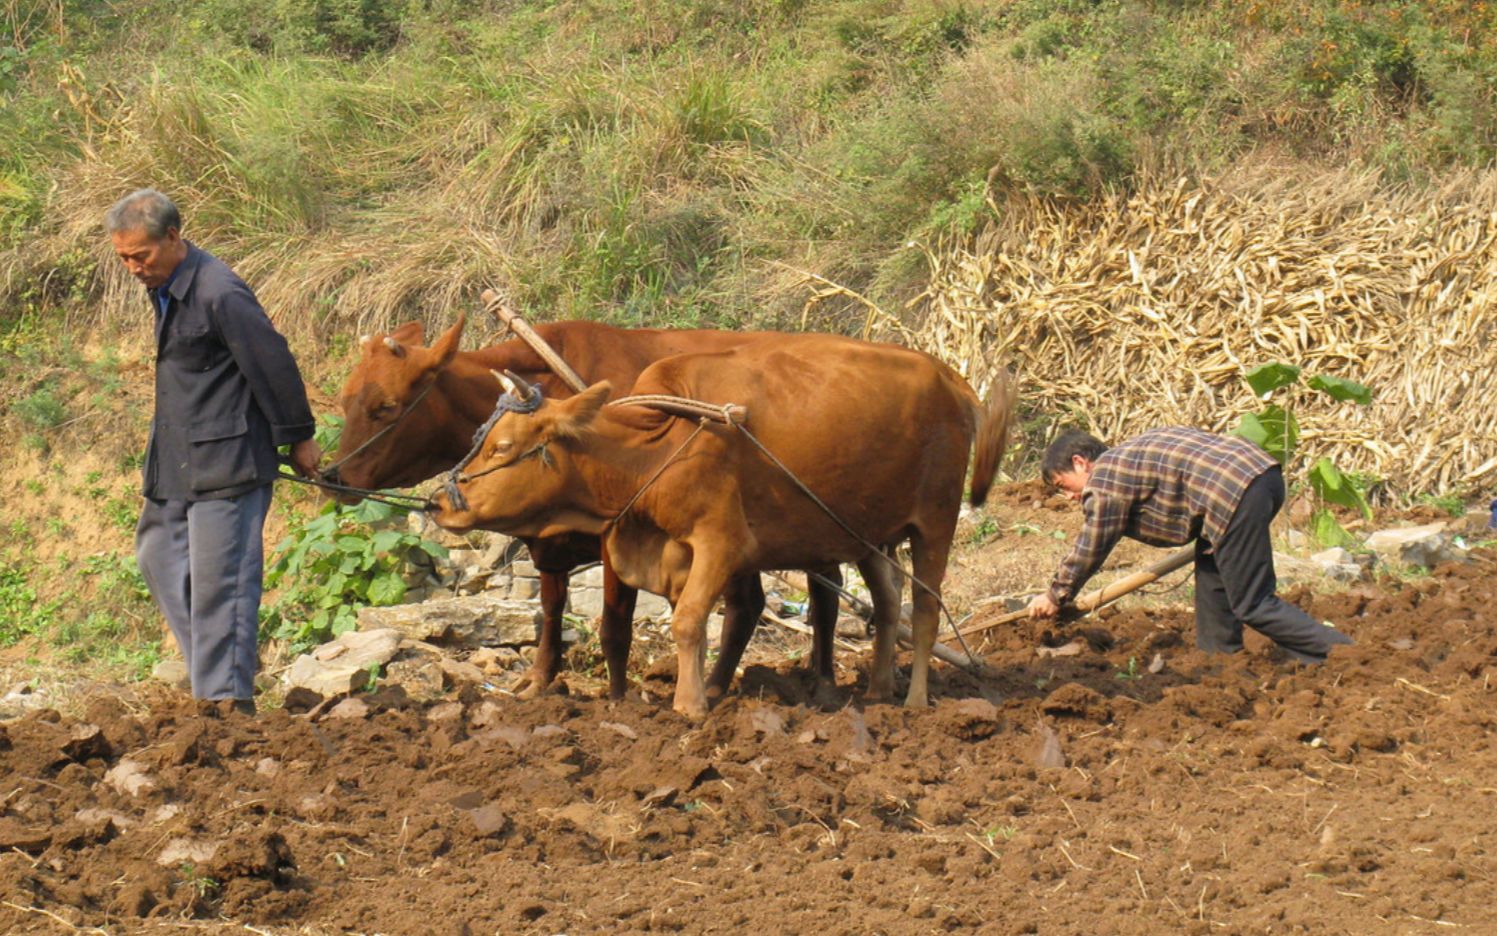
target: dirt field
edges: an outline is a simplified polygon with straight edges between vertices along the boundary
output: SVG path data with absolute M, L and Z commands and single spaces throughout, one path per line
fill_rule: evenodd
M 1493 669 L 1497 669 L 1497 555 L 1480 551 L 1475 562 L 1327 594 L 1288 593 L 1359 641 L 1319 669 L 1296 666 L 1258 640 L 1232 659 L 1196 653 L 1189 604 L 1125 610 L 1067 629 L 1023 625 L 999 631 L 985 652 L 1002 679 L 988 686 L 941 665 L 931 710 L 859 705 L 863 659 L 840 660 L 842 707 L 813 708 L 810 682 L 794 662 L 756 666 L 700 727 L 669 711 L 670 670 L 657 664 L 641 676 L 641 697 L 616 705 L 574 692 L 525 703 L 477 693 L 424 707 L 386 689 L 308 718 L 295 703 L 252 717 L 199 710 L 172 691 L 103 692 L 75 718 L 41 710 L 0 726 L 0 932 L 192 932 L 453 934 L 646 932 L 1116 934 L 1497 932 Z M 953 567 L 953 591 L 976 593 L 970 577 L 1012 553 L 1012 533 Z M 1040 655 L 1080 637 L 1076 655 Z

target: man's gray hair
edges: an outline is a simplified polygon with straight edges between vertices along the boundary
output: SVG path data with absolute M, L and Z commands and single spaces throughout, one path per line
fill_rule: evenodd
M 177 206 L 164 194 L 152 188 L 143 188 L 130 193 L 117 201 L 105 215 L 104 224 L 107 233 L 142 230 L 150 237 L 157 240 L 165 237 L 169 229 L 181 230 L 181 217 Z

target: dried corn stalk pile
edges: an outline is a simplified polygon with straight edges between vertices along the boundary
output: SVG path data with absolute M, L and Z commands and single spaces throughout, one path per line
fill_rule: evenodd
M 1338 404 L 1307 389 L 1284 397 L 1301 421 L 1303 457 L 1331 456 L 1339 466 L 1385 478 L 1391 492 L 1406 493 L 1490 486 L 1497 478 L 1497 314 L 1497 173 L 1457 178 L 1440 190 L 1413 192 L 1380 187 L 1375 178 L 1340 175 L 1282 186 L 1243 179 L 1147 184 L 1131 195 L 1075 205 L 1018 198 L 1001 206 L 1002 223 L 969 248 L 932 258 L 932 285 L 916 304 L 920 326 L 902 336 L 956 365 L 981 391 L 997 366 L 1017 371 L 1026 408 L 1090 428 L 1108 442 L 1157 425 L 1188 424 L 1225 432 L 1258 404 L 1241 378 L 1252 367 L 1278 360 L 1365 383 L 1375 391 L 1373 405 Z

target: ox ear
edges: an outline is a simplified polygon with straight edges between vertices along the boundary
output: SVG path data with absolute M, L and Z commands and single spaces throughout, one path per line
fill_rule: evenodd
M 424 344 L 424 329 L 420 321 L 412 321 L 399 326 L 390 332 L 389 336 L 402 344 L 420 346 Z
M 555 438 L 578 438 L 597 416 L 611 394 L 611 384 L 605 380 L 595 384 L 575 396 L 553 404 L 551 432 Z
M 460 312 L 457 321 L 436 340 L 431 347 L 435 360 L 435 365 L 439 367 L 446 366 L 459 350 L 461 339 L 465 324 L 465 313 Z

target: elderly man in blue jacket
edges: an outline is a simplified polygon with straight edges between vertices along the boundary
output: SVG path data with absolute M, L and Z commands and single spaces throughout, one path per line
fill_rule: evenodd
M 127 194 L 107 212 L 104 223 L 118 257 L 147 290 L 156 325 L 155 411 L 143 469 L 143 504 L 136 545 L 139 566 L 187 661 L 193 696 L 205 700 L 222 700 L 234 710 L 253 712 L 254 677 L 258 660 L 257 635 L 263 572 L 262 529 L 278 467 L 278 446 L 290 446 L 290 463 L 302 476 L 315 476 L 321 453 L 313 438 L 314 422 L 296 362 L 248 286 L 221 261 L 181 237 L 181 214 L 170 199 L 151 188 Z

